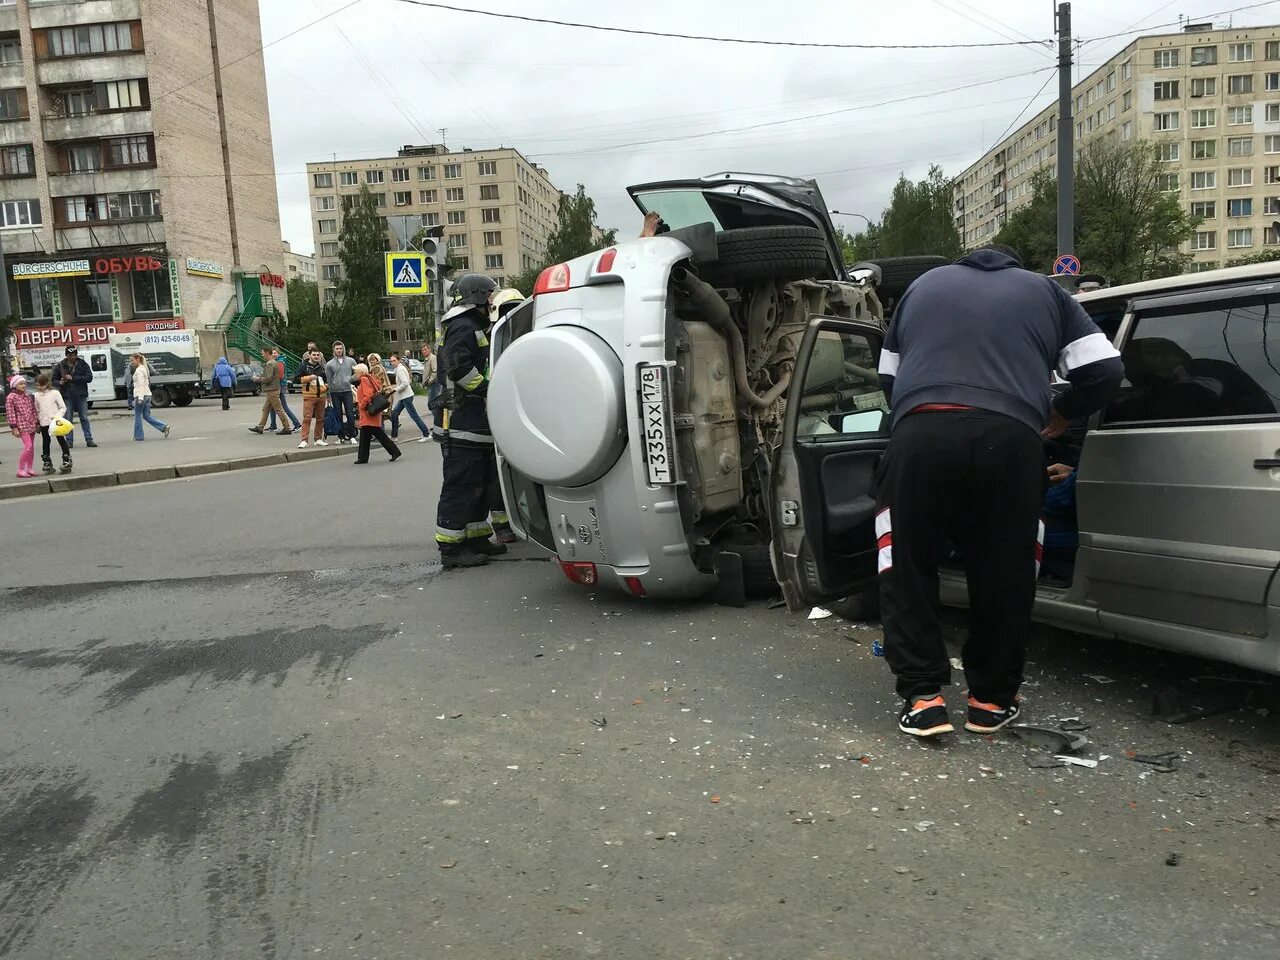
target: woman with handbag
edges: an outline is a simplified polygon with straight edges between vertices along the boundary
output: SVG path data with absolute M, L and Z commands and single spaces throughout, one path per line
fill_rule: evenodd
M 359 429 L 359 443 L 356 464 L 367 464 L 372 440 L 377 439 L 389 455 L 391 463 L 400 458 L 402 454 L 399 448 L 387 435 L 382 426 L 382 418 L 390 406 L 388 394 L 381 390 L 365 364 L 356 364 L 353 373 L 353 379 Z
M 325 428 L 325 411 L 329 389 L 327 381 L 327 374 L 323 354 L 317 348 L 305 356 L 297 374 L 297 381 L 302 385 L 303 401 L 303 412 L 301 425 L 302 437 L 298 449 L 305 449 L 307 445 L 313 419 L 315 423 L 313 443 L 317 446 L 327 446 L 324 436 Z

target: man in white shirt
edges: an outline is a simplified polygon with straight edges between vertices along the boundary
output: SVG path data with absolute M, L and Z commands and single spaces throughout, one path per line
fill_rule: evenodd
M 404 363 L 398 353 L 392 352 L 389 358 L 393 376 L 395 389 L 391 417 L 391 435 L 393 439 L 398 437 L 400 413 L 407 410 L 410 417 L 423 434 L 416 442 L 425 442 L 430 439 L 430 432 L 414 406 L 415 395 L 413 389 L 412 375 L 408 365 Z

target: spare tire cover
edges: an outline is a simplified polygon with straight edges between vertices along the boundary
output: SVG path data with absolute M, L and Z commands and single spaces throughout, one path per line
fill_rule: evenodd
M 622 363 L 604 340 L 583 328 L 565 325 L 536 330 L 519 338 L 501 354 L 488 391 L 488 411 L 491 429 L 500 452 L 515 468 L 537 482 L 558 486 L 577 486 L 596 481 L 617 461 L 626 442 Z

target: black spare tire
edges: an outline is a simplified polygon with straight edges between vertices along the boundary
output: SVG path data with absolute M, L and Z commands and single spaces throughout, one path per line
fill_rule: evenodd
M 948 265 L 951 261 L 944 257 L 931 255 L 878 258 L 867 262 L 875 264 L 881 270 L 881 278 L 876 291 L 883 297 L 894 299 L 900 297 L 917 278 L 937 267 Z
M 699 275 L 707 282 L 716 287 L 730 287 L 746 282 L 769 280 L 783 282 L 805 279 L 831 279 L 833 270 L 824 233 L 816 228 L 804 226 L 768 226 L 726 230 L 717 235 L 718 260 L 699 264 Z

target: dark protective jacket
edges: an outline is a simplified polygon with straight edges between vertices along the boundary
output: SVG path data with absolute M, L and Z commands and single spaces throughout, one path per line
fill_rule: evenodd
M 1124 376 L 1120 354 L 1075 299 L 1049 278 L 1020 268 L 1018 261 L 996 250 L 979 249 L 952 264 L 929 271 L 914 281 L 898 304 L 882 350 L 879 371 L 886 392 L 891 394 L 893 424 L 924 403 L 967 406 L 1004 414 L 1040 432 L 1050 419 L 1051 373 L 1056 368 L 1071 385 L 1051 401 L 1054 408 L 1069 420 L 1087 416 L 1104 406 Z
M 488 336 L 489 317 L 486 309 L 470 306 L 458 306 L 447 311 L 442 319 L 443 341 L 439 351 L 439 377 L 444 383 L 444 389 L 433 411 L 436 420 L 432 431 L 435 438 L 453 443 L 488 446 L 493 444 L 487 413 L 487 390 L 489 382 L 489 360 L 490 352 Z
M 68 363 L 68 359 L 61 360 L 53 369 L 52 378 L 54 386 L 58 388 L 65 399 L 77 399 L 88 398 L 88 384 L 94 379 L 93 374 L 88 364 L 82 358 L 78 358 L 72 363 Z

